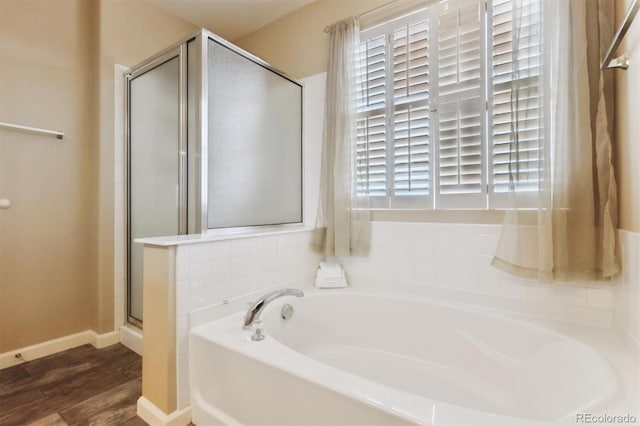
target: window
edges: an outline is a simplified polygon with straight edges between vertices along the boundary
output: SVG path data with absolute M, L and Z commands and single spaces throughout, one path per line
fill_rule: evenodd
M 541 145 L 543 128 L 541 76 L 541 35 L 539 29 L 540 0 L 442 0 L 424 9 L 361 31 L 361 59 L 359 64 L 357 174 L 359 193 L 370 195 L 373 208 L 463 208 L 486 209 L 506 206 L 506 196 L 511 182 L 516 182 L 516 191 L 535 194 L 539 186 L 543 151 Z

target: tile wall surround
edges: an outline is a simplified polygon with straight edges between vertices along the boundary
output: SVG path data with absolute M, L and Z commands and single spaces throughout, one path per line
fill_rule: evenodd
M 571 324 L 616 330 L 637 343 L 640 323 L 639 301 L 640 275 L 640 234 L 620 231 L 621 250 L 624 272 L 610 282 L 543 283 L 532 280 L 515 278 L 492 267 L 490 263 L 499 238 L 500 225 L 445 224 L 425 223 L 373 222 L 371 251 L 369 256 L 362 258 L 339 258 L 353 287 L 376 288 L 413 295 L 431 296 L 472 305 L 477 308 L 495 309 L 542 321 L 555 320 Z M 190 405 L 188 375 L 188 333 L 190 329 L 243 309 L 247 303 L 270 288 L 283 287 L 301 287 L 311 285 L 321 256 L 310 249 L 311 232 L 307 230 L 295 233 L 177 246 L 177 300 L 178 407 L 183 408 Z
M 306 230 L 286 234 L 216 241 L 197 244 L 177 245 L 176 272 L 176 342 L 178 385 L 178 410 L 190 406 L 188 371 L 188 333 L 191 328 L 243 309 L 249 301 L 273 288 L 279 287 L 301 287 L 311 283 L 320 260 L 320 255 L 311 249 L 311 232 Z
M 635 344 L 637 348 L 640 348 L 640 233 L 637 233 L 621 230 L 619 232 L 619 242 L 623 269 L 622 273 L 617 277 L 613 292 L 614 324 L 615 329 L 624 337 L 626 337 Z
M 491 261 L 497 245 L 501 225 L 373 222 L 371 248 L 369 256 L 362 258 L 338 259 L 343 265 L 352 284 L 420 294 L 453 300 L 489 308 L 512 312 L 521 315 L 564 321 L 576 324 L 606 328 L 612 327 L 614 316 L 614 290 L 620 287 L 618 282 L 624 274 L 611 281 L 591 282 L 548 283 L 514 277 L 491 266 Z M 630 271 L 638 262 L 637 242 L 635 258 L 630 253 L 624 258 L 625 270 Z

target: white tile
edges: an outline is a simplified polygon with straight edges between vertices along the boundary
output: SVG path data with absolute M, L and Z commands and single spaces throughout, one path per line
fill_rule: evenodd
M 510 298 L 521 299 L 527 299 L 527 285 L 525 281 L 520 279 L 509 277 L 503 277 L 501 281 L 501 294 L 506 297 Z
M 211 257 L 210 250 L 210 243 L 202 243 L 200 244 L 196 244 L 190 245 L 189 258 L 189 265 L 195 265 L 209 262 Z
M 189 388 L 189 359 L 188 354 L 179 354 L 177 357 L 177 380 L 178 392 Z
M 211 261 L 216 261 L 228 259 L 231 257 L 231 241 L 225 241 L 216 241 L 211 243 Z
M 189 267 L 189 287 L 191 291 L 197 288 L 209 286 L 212 284 L 212 265 L 209 263 L 201 263 L 199 264 L 194 264 Z
M 623 273 L 627 276 L 633 281 L 637 282 L 640 281 L 640 248 L 637 242 L 638 238 L 629 237 L 629 244 L 624 246 L 623 251 Z
M 432 233 L 432 237 L 428 240 L 429 244 L 433 244 L 436 248 L 434 251 L 435 255 L 441 258 L 452 259 L 458 256 L 471 253 L 467 250 L 469 237 L 464 235 L 458 235 L 440 232 Z
M 637 341 L 640 342 L 640 298 L 637 292 L 632 292 L 629 307 L 628 317 L 629 325 L 628 327 L 630 335 Z
M 282 251 L 283 250 L 289 248 L 291 245 L 292 234 L 282 234 L 284 235 L 280 235 L 277 237 L 278 243 L 277 241 L 278 246 L 278 250 Z
M 259 254 L 255 255 L 240 257 L 235 257 L 231 259 L 231 276 L 232 280 L 235 280 L 253 275 L 259 274 L 262 270 L 262 258 Z
M 178 409 L 180 410 L 188 407 L 191 406 L 190 395 L 190 390 L 187 386 L 187 388 L 179 391 L 178 394 Z
M 369 258 L 371 272 L 382 279 L 394 279 L 404 281 L 417 281 L 416 267 L 416 263 L 423 252 L 415 248 L 415 241 L 403 233 L 399 233 L 396 237 L 398 241 L 394 243 L 393 238 L 390 234 L 379 233 L 379 246 L 371 251 Z M 424 261 L 421 257 L 418 261 Z
M 311 240 L 311 236 L 310 232 L 293 232 L 295 233 L 284 234 L 278 236 L 278 250 L 281 250 L 290 248 L 301 249 L 305 249 L 310 246 Z
M 277 254 L 278 258 L 278 267 L 281 269 L 289 268 L 299 263 L 301 257 L 299 251 L 291 248 L 288 248 L 279 250 Z
M 182 354 L 187 352 L 188 348 L 188 342 L 189 320 L 189 316 L 184 316 L 176 319 L 176 350 L 177 354 Z
M 176 280 L 184 280 L 188 279 L 189 257 L 189 246 L 177 246 L 176 263 Z
M 189 284 L 187 280 L 176 281 L 176 313 L 177 317 L 186 316 L 189 312 Z
M 553 284 L 547 283 L 527 283 L 527 299 L 532 301 L 545 302 L 553 302 L 555 298 L 555 290 Z
M 468 266 L 471 262 L 466 261 L 453 268 L 451 268 L 449 272 L 450 280 L 449 284 L 446 288 L 461 290 L 478 292 L 482 285 L 477 278 L 479 274 L 477 270 Z
M 587 289 L 587 300 L 588 306 L 596 308 L 607 309 L 611 309 L 613 304 L 613 289 L 608 286 L 601 289 L 592 289 L 594 288 Z
M 283 275 L 281 270 L 276 269 L 271 270 L 266 270 L 262 272 L 259 276 L 265 285 L 266 286 L 273 286 L 281 284 L 286 281 L 286 276 Z
M 279 280 L 278 280 L 281 284 L 285 284 L 292 281 L 300 280 L 309 275 L 305 268 L 295 265 L 280 269 L 277 272 L 279 276 Z M 314 281 L 310 279 L 309 284 L 310 284 Z
M 278 249 L 278 237 L 276 236 L 264 236 L 266 237 L 261 237 L 262 243 L 262 252 L 268 252 L 277 251 Z
M 258 237 L 254 238 L 246 238 L 231 240 L 231 257 L 245 257 L 251 255 L 256 254 L 261 252 L 261 239 Z
M 616 309 L 624 313 L 627 318 L 632 313 L 630 312 L 633 290 L 633 284 L 628 277 L 623 277 L 621 285 L 618 291 L 618 296 L 616 299 Z
M 460 236 L 455 237 L 457 238 L 447 240 L 447 243 L 450 245 L 449 250 L 453 250 L 454 253 L 459 253 L 464 252 L 479 255 L 492 255 L 495 253 L 498 241 L 498 236 L 491 234 L 473 234 L 475 235 L 464 236 L 464 242 L 460 241 Z
M 484 278 L 478 281 L 479 285 L 476 287 L 476 291 L 487 294 L 494 295 L 502 295 L 502 283 L 500 279 L 496 278 Z
M 351 283 L 357 281 L 361 278 L 367 280 L 370 278 L 371 271 L 369 265 L 369 263 L 366 259 L 353 257 L 354 258 L 348 258 L 340 259 L 338 263 L 341 263 L 346 274 L 348 282 Z M 312 270 L 313 277 L 315 277 L 317 270 L 319 266 L 319 261 Z
M 584 325 L 605 328 L 611 327 L 613 320 L 613 316 L 612 311 L 605 309 L 599 309 L 582 306 L 555 304 L 552 305 L 545 305 L 553 307 L 551 313 L 553 319 Z
M 212 280 L 215 285 L 225 284 L 231 280 L 231 259 L 225 259 L 223 260 L 215 261 L 211 263 Z
M 262 254 L 262 258 L 263 272 L 269 272 L 274 271 L 278 269 L 278 251 L 267 251 Z
M 582 287 L 575 287 L 562 284 L 559 283 L 554 285 L 555 293 L 556 303 L 568 305 L 585 306 L 587 305 L 587 289 Z
M 499 295 L 502 294 L 502 272 L 490 265 L 494 255 L 481 254 L 476 256 L 473 262 L 468 262 L 467 265 L 459 267 L 467 269 L 468 274 L 466 279 L 469 280 L 464 287 L 470 290 L 487 294 Z
M 618 231 L 618 239 L 617 241 L 618 245 L 622 245 L 627 244 L 628 238 L 632 237 L 632 233 L 628 231 L 620 229 Z
M 221 318 L 219 314 L 220 310 L 220 306 L 216 305 L 210 305 L 208 307 L 190 312 L 189 317 L 189 325 L 190 329 L 203 325 Z
M 258 292 L 271 286 L 267 281 L 260 276 L 253 276 L 251 277 L 246 277 L 233 282 L 233 291 L 230 296 L 230 298 L 235 298 L 242 297 L 251 293 Z
M 211 286 L 212 287 L 203 287 L 197 288 L 193 290 L 189 293 L 189 312 L 200 309 L 213 304 L 221 302 L 224 297 L 220 295 L 219 288 Z
M 316 271 L 319 266 L 320 262 L 322 258 L 321 254 L 309 249 L 301 251 L 301 266 L 302 266 L 311 273 L 315 274 Z

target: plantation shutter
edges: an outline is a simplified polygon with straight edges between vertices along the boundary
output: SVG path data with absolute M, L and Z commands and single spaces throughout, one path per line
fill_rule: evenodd
M 386 88 L 387 60 L 386 56 L 387 46 L 385 34 L 362 41 L 360 48 L 361 58 L 357 67 L 358 85 L 357 107 L 360 113 L 357 125 L 357 185 L 359 194 L 368 194 L 373 197 L 387 196 L 387 143 Z
M 357 157 L 358 189 L 360 193 L 369 193 L 374 207 L 392 207 L 416 206 L 416 202 L 422 207 L 431 207 L 430 195 L 432 186 L 430 123 L 428 100 L 429 94 L 429 26 L 426 13 L 419 12 L 393 21 L 385 25 L 362 33 L 361 58 L 358 68 L 359 83 L 358 100 L 359 119 L 357 125 Z
M 372 208 L 432 208 L 443 209 L 508 207 L 507 196 L 512 189 L 534 201 L 540 186 L 544 156 L 544 93 L 542 78 L 541 0 L 439 0 L 421 10 L 404 15 L 363 31 L 359 67 L 357 174 L 359 194 L 370 194 Z
M 407 22 L 392 32 L 393 69 L 390 76 L 393 80 L 393 95 L 394 113 L 392 118 L 393 134 L 392 146 L 393 150 L 393 193 L 394 197 L 391 201 L 391 206 L 399 206 L 407 196 L 419 196 L 426 201 L 431 191 L 431 158 L 430 121 L 428 101 L 429 97 L 429 29 L 427 20 L 418 19 L 418 22 Z
M 489 176 L 492 189 L 492 206 L 506 206 L 506 194 L 510 189 L 510 181 L 514 182 L 516 191 L 523 193 L 532 193 L 539 190 L 543 157 L 543 96 L 540 79 L 542 67 L 542 43 L 540 27 L 540 0 L 521 0 L 517 2 L 510 0 L 493 0 L 491 6 L 492 82 L 491 111 L 490 115 L 491 125 L 492 143 L 490 147 L 492 155 Z
M 486 208 L 486 189 L 484 140 L 485 136 L 484 65 L 485 38 L 483 34 L 484 20 L 484 2 L 477 0 L 447 0 L 439 4 L 437 42 L 438 64 L 437 73 L 438 105 L 438 193 L 435 204 L 439 208 Z

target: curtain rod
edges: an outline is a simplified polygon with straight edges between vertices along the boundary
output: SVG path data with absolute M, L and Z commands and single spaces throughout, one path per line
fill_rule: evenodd
M 393 0 L 391 1 L 364 12 L 357 15 L 356 16 L 357 18 L 361 18 L 368 15 L 376 12 L 387 7 L 400 2 L 404 0 Z M 329 25 L 324 27 L 323 32 L 328 33 L 329 33 L 331 26 Z
M 637 0 L 633 0 L 630 5 L 620 26 L 615 34 L 609 47 L 601 64 L 601 70 L 613 68 L 621 68 L 626 70 L 629 65 L 629 61 L 627 53 L 618 58 L 613 58 L 617 49 L 625 35 L 634 18 L 640 9 L 640 2 Z

